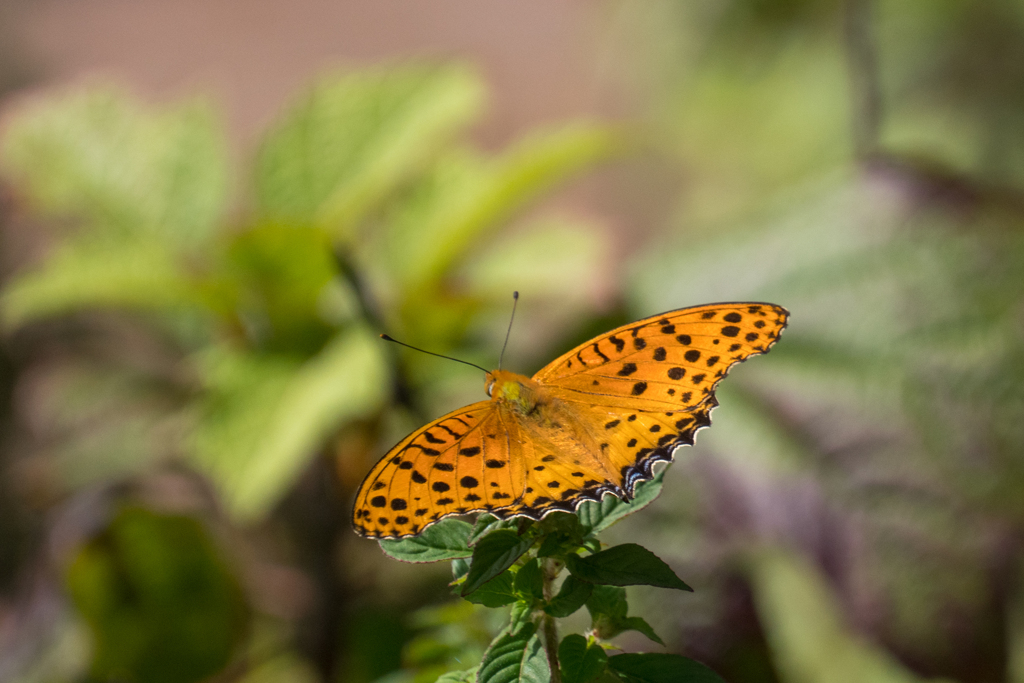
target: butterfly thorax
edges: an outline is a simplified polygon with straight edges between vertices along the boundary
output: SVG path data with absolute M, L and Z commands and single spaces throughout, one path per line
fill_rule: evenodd
M 516 423 L 518 433 L 532 442 L 544 446 L 560 460 L 577 465 L 586 465 L 590 470 L 599 472 L 608 480 L 616 475 L 594 455 L 599 451 L 599 443 L 580 421 L 574 418 L 572 411 L 546 387 L 533 379 L 512 372 L 497 370 L 488 374 L 486 385 L 492 401 L 498 404 L 499 411 L 506 415 Z
M 535 381 L 525 376 L 512 372 L 500 370 L 495 370 L 486 375 L 486 390 L 492 400 L 505 405 L 521 415 L 535 415 L 548 401 L 543 387 Z

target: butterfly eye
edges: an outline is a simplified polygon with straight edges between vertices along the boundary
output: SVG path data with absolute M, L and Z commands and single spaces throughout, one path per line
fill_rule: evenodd
M 493 379 L 492 381 L 487 384 L 486 391 L 488 396 L 492 396 L 493 389 L 495 382 Z

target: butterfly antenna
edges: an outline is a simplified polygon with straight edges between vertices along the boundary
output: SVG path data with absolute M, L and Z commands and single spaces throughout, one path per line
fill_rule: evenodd
M 504 353 L 508 343 L 511 331 L 519 296 L 519 292 L 514 290 L 513 297 L 514 300 L 512 313 L 505 339 L 499 359 L 498 369 L 501 370 Z
M 471 366 L 487 373 L 488 371 L 480 366 L 470 362 L 444 355 L 424 350 L 419 348 L 394 339 L 386 334 L 379 334 L 380 338 L 423 353 L 434 356 L 450 360 Z

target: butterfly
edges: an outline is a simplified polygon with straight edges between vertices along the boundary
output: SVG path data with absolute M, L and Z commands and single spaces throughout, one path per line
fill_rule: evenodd
M 634 322 L 597 337 L 562 355 L 531 377 L 497 369 L 486 374 L 485 385 L 489 400 L 473 403 L 434 420 L 403 439 L 372 468 L 358 490 L 352 522 L 357 534 L 382 540 L 414 536 L 444 517 L 485 511 L 501 518 L 520 516 L 537 520 L 554 511 L 575 511 L 584 501 L 600 501 L 607 493 L 629 501 L 637 485 L 652 478 L 655 463 L 671 461 L 676 447 L 693 444 L 696 431 L 710 425 L 710 412 L 718 405 L 713 390 L 733 365 L 770 350 L 788 323 L 789 311 L 774 304 L 753 302 L 712 304 L 675 310 Z

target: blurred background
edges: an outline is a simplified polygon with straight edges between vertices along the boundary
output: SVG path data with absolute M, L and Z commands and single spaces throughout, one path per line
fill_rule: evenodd
M 575 343 L 641 316 L 714 301 L 765 300 L 790 308 L 792 325 L 770 355 L 738 367 L 720 390 L 714 427 L 677 455 L 658 502 L 610 530 L 607 540 L 637 539 L 669 562 L 697 592 L 678 596 L 630 589 L 635 606 L 675 652 L 702 659 L 734 683 L 952 680 L 1024 683 L 1024 2 L 1017 0 L 553 0 L 338 3 L 319 0 L 1 0 L 0 16 L 0 681 L 431 683 L 445 670 L 471 667 L 504 615 L 449 598 L 447 565 L 400 565 L 351 531 L 348 520 L 353 492 L 372 463 L 412 427 L 484 395 L 479 372 L 380 343 L 378 332 L 490 367 L 496 364 L 515 289 L 523 294 L 505 366 L 529 375 Z M 654 647 L 623 636 L 626 651 Z

